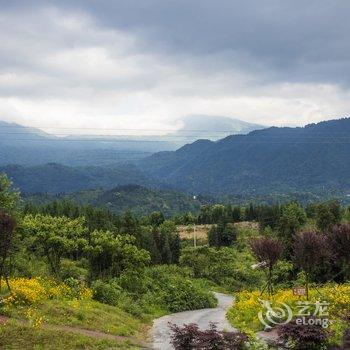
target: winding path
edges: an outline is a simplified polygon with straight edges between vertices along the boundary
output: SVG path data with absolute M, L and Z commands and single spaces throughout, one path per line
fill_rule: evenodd
M 214 293 L 218 301 L 218 304 L 216 308 L 189 311 L 168 315 L 155 320 L 152 329 L 151 334 L 153 341 L 152 348 L 156 350 L 169 350 L 173 349 L 170 343 L 170 337 L 171 333 L 168 324 L 169 322 L 180 326 L 186 324 L 195 323 L 202 329 L 208 329 L 210 324 L 211 323 L 215 323 L 219 330 L 225 330 L 230 331 L 234 330 L 227 321 L 226 316 L 227 309 L 234 303 L 234 297 L 220 293 Z

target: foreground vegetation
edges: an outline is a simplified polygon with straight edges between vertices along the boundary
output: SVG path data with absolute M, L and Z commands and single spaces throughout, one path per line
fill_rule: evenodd
M 218 290 L 237 294 L 237 305 L 228 312 L 232 325 L 245 332 L 239 338 L 240 346 L 248 346 L 244 340 L 249 334 L 251 345 L 256 332 L 262 329 L 257 316 L 261 307 L 258 298 L 277 302 L 288 301 L 293 307 L 298 298 L 292 295 L 291 288 L 295 286 L 306 286 L 309 301 L 315 301 L 321 293 L 330 304 L 333 318 L 331 342 L 339 344 L 348 327 L 349 293 L 349 227 L 346 223 L 349 219 L 349 210 L 334 202 L 316 203 L 303 207 L 294 202 L 282 205 L 250 205 L 246 207 L 215 205 L 202 207 L 198 215 L 187 213 L 166 219 L 160 211 L 147 216 L 135 216 L 130 210 L 119 216 L 105 209 L 79 205 L 69 201 L 58 201 L 46 205 L 22 204 L 18 193 L 12 190 L 7 177 L 0 177 L 0 296 L 2 301 L 0 305 L 1 322 L 7 324 L 1 328 L 0 343 L 3 348 L 14 349 L 27 341 L 27 348 L 49 348 L 49 339 L 57 340 L 57 349 L 76 349 L 135 348 L 139 347 L 153 318 L 170 313 L 212 307 L 217 304 L 211 290 Z M 196 224 L 207 225 L 209 229 L 207 238 L 195 239 Z M 208 329 L 213 338 L 225 342 L 237 338 Z M 178 224 L 189 232 L 189 238 L 180 240 L 177 228 Z M 204 333 L 195 332 L 199 343 Z M 17 332 L 21 336 L 11 340 L 11 335 Z M 255 224 L 236 224 L 243 221 L 255 222 Z

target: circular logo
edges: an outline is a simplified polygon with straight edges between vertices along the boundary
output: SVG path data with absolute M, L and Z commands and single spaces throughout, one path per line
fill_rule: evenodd
M 282 302 L 278 302 L 274 305 L 269 301 L 259 299 L 259 302 L 262 304 L 263 308 L 258 314 L 258 317 L 261 323 L 267 328 L 272 328 L 273 325 L 281 324 L 285 324 L 290 322 L 293 316 L 293 312 L 291 308 L 286 304 Z

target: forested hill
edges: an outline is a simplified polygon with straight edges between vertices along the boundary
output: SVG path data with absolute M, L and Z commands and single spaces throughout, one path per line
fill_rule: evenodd
M 138 215 L 148 215 L 155 211 L 161 211 L 164 215 L 169 217 L 177 214 L 190 212 L 194 213 L 199 211 L 202 203 L 200 199 L 196 199 L 189 195 L 171 190 L 163 190 L 147 188 L 143 186 L 135 185 L 126 185 L 124 186 L 119 186 L 109 190 L 87 190 L 60 196 L 41 195 L 37 195 L 27 198 L 26 201 L 40 204 L 49 203 L 58 199 L 65 199 L 83 205 L 89 205 L 107 208 L 115 213 L 122 213 L 129 209 L 134 213 Z
M 24 194 L 43 193 L 56 194 L 74 192 L 87 189 L 95 188 L 110 189 L 120 185 L 125 185 L 130 183 L 148 186 L 152 186 L 156 183 L 149 177 L 144 175 L 133 165 L 123 164 L 107 167 L 96 167 L 92 166 L 80 167 L 71 167 L 53 163 L 43 165 L 33 166 L 10 165 L 0 168 L 0 173 L 5 173 L 13 181 L 14 187 L 19 188 Z
M 260 194 L 276 192 L 285 193 L 292 191 L 308 191 L 322 193 L 335 190 L 344 194 L 350 193 L 350 118 L 328 121 L 296 128 L 280 128 L 274 127 L 252 132 L 247 135 L 240 135 L 230 136 L 215 142 L 201 140 L 185 146 L 174 152 L 160 152 L 140 161 L 140 167 L 151 175 L 181 189 L 191 191 L 195 193 L 218 194 Z

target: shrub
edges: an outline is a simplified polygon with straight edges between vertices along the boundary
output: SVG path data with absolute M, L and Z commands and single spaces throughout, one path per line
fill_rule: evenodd
M 91 287 L 93 291 L 93 299 L 94 299 L 102 303 L 115 306 L 119 304 L 118 303 L 122 294 L 122 289 L 115 280 L 111 280 L 107 282 L 104 282 L 100 280 L 97 280 L 92 283 Z
M 172 331 L 171 342 L 176 350 L 190 350 L 194 349 L 209 350 L 225 350 L 229 349 L 234 350 L 239 350 L 244 348 L 248 338 L 246 334 L 239 332 L 228 332 L 218 331 L 215 324 L 211 324 L 208 330 L 201 331 L 196 324 L 189 324 L 182 327 L 175 325 L 169 325 Z
M 317 350 L 324 349 L 328 341 L 329 333 L 325 328 L 318 324 L 301 324 L 297 323 L 295 319 L 289 323 L 278 326 L 277 331 L 280 339 L 288 344 L 292 349 L 303 350 Z M 306 322 L 311 321 L 312 317 L 307 317 Z
M 11 292 L 10 296 L 9 296 L 4 300 L 5 304 L 28 304 L 28 305 L 37 303 L 47 298 L 48 297 L 45 289 L 40 280 L 36 279 L 17 278 L 10 280 Z
M 264 277 L 262 271 L 258 270 L 254 270 L 250 267 L 255 263 L 255 260 L 250 252 L 246 251 L 241 252 L 231 248 L 225 247 L 218 250 L 207 246 L 201 246 L 196 248 L 190 247 L 183 249 L 180 259 L 181 266 L 189 268 L 197 278 L 205 278 L 231 291 L 235 291 L 245 289 L 252 289 L 261 284 Z
M 5 305 L 33 305 L 48 299 L 56 299 L 60 298 L 75 299 L 91 299 L 92 293 L 90 289 L 80 282 L 73 279 L 67 282 L 71 284 L 71 286 L 64 283 L 58 283 L 52 280 L 36 278 L 28 279 L 30 278 L 10 278 L 11 293 L 2 300 Z M 75 283 L 77 282 L 79 283 L 79 289 Z
M 148 288 L 158 302 L 161 302 L 165 309 L 171 312 L 176 312 L 197 309 L 215 307 L 217 302 L 216 299 L 212 293 L 207 291 L 200 283 L 188 277 L 187 271 L 174 266 L 166 266 L 164 265 L 148 269 L 146 273 L 146 277 L 148 281 Z
M 175 278 L 168 284 L 163 287 L 165 293 L 164 300 L 170 312 L 178 312 L 187 310 L 191 310 L 215 307 L 217 303 L 217 301 L 213 294 L 208 292 L 204 290 L 199 287 L 189 279 Z
M 228 312 L 228 318 L 233 326 L 245 331 L 257 331 L 263 329 L 263 327 L 258 318 L 258 313 L 263 309 L 259 299 L 270 300 L 272 304 L 286 303 L 290 306 L 295 314 L 300 310 L 297 305 L 300 297 L 293 295 L 292 290 L 288 290 L 282 290 L 276 291 L 270 298 L 267 294 L 261 295 L 260 291 L 242 291 L 236 295 L 236 303 Z M 321 299 L 329 304 L 328 312 L 331 319 L 344 319 L 350 310 L 350 284 L 339 285 L 327 284 L 320 288 L 310 290 L 310 301 L 315 302 Z
M 66 293 L 72 298 L 75 298 L 81 300 L 88 300 L 92 298 L 93 296 L 93 292 L 91 289 L 87 288 L 84 281 L 80 280 L 70 277 L 64 281 L 66 286 L 68 286 L 70 290 Z
M 73 278 L 77 280 L 84 281 L 86 281 L 88 276 L 88 269 L 82 267 L 80 262 L 78 262 L 66 259 L 63 259 L 61 263 L 61 271 L 60 276 L 62 280 L 65 280 L 69 278 Z
M 185 325 L 182 327 L 180 327 L 176 325 L 170 325 L 171 330 L 173 333 L 171 337 L 171 342 L 175 349 L 178 350 L 189 350 L 194 349 L 200 331 L 198 326 L 194 324 L 188 324 L 190 325 Z

